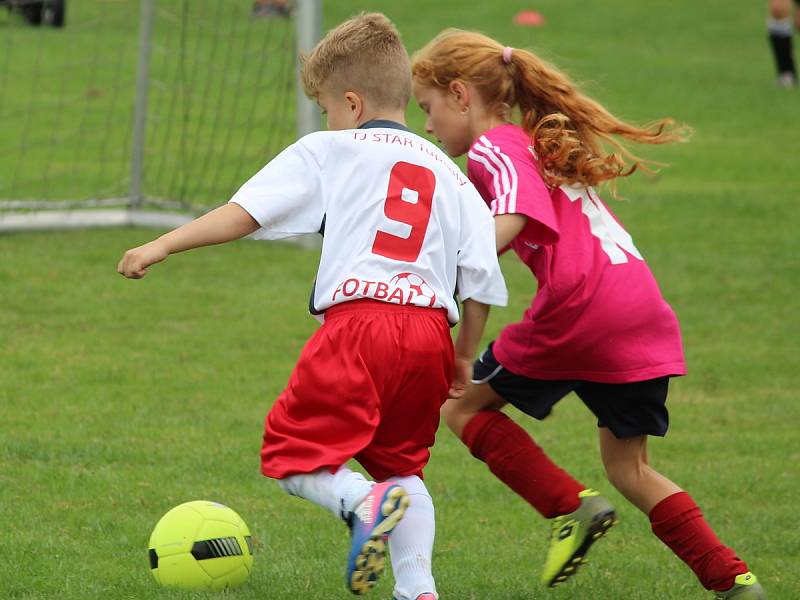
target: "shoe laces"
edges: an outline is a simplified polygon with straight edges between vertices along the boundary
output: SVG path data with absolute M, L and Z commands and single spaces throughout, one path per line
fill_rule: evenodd
M 354 516 L 352 511 L 345 511 L 344 500 L 340 500 L 340 517 L 345 523 L 352 532 L 354 520 Z

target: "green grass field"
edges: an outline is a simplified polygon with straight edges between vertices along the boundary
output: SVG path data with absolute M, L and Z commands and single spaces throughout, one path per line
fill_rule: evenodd
M 191 499 L 214 499 L 230 505 L 244 517 L 257 539 L 256 565 L 248 585 L 226 596 L 239 599 L 344 599 L 343 571 L 347 530 L 318 507 L 286 495 L 258 473 L 258 454 L 264 415 L 286 381 L 304 341 L 317 325 L 305 312 L 318 252 L 289 245 L 242 242 L 173 257 L 140 282 L 123 280 L 114 270 L 122 251 L 156 235 L 144 228 L 0 235 L 0 594 L 2 598 L 79 600 L 207 597 L 159 589 L 148 572 L 147 541 L 154 523 L 172 506 Z M 671 387 L 671 433 L 651 445 L 651 463 L 693 494 L 719 535 L 747 561 L 775 600 L 800 598 L 800 539 L 793 510 L 800 490 L 797 389 L 800 180 L 797 169 L 800 95 L 774 87 L 761 2 L 711 0 L 707 2 L 610 0 L 601 4 L 515 1 L 471 5 L 450 1 L 325 2 L 325 24 L 330 27 L 361 8 L 383 10 L 397 23 L 412 51 L 446 26 L 480 29 L 514 46 L 530 46 L 562 66 L 621 117 L 639 121 L 670 115 L 695 127 L 690 144 L 641 151 L 672 165 L 653 180 L 640 175 L 619 185 L 623 201 L 612 205 L 635 238 L 681 321 L 690 373 Z M 646 520 L 607 483 L 598 457 L 595 423 L 578 400 L 570 395 L 544 423 L 513 415 L 560 464 L 616 502 L 621 523 L 590 555 L 591 564 L 569 583 L 551 592 L 537 583 L 549 531 L 546 523 L 501 484 L 443 427 L 425 475 L 438 510 L 434 570 L 443 600 L 600 599 L 609 600 L 709 598 L 690 572 L 651 534 Z M 511 256 L 502 260 L 512 298 L 508 308 L 493 312 L 487 341 L 523 311 L 534 290 L 534 282 Z M 548 20 L 544 28 L 524 29 L 511 25 L 512 14 L 525 7 L 540 10 Z M 390 599 L 392 578 L 387 574 L 370 597 Z M 92 168 L 72 174 L 78 186 L 99 176 Z M 18 99 L 27 91 L 6 87 L 3 97 Z M 413 107 L 409 123 L 419 129 L 422 114 Z

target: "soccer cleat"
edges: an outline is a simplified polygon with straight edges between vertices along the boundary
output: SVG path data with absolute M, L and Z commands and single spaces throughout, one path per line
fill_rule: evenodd
M 434 593 L 427 592 L 419 595 L 414 599 L 416 600 L 437 600 L 437 599 Z M 393 596 L 393 600 L 399 600 L 394 596 Z
M 351 530 L 351 549 L 348 557 L 346 576 L 347 586 L 353 594 L 362 595 L 368 592 L 375 584 L 385 565 L 386 542 L 390 533 L 402 518 L 410 503 L 407 493 L 401 486 L 389 482 L 374 484 L 368 495 L 346 518 Z
M 715 593 L 714 600 L 726 600 L 730 599 L 743 600 L 766 600 L 766 593 L 762 586 L 758 583 L 756 576 L 749 572 L 739 575 L 735 578 L 733 586 L 725 591 L 719 591 Z
M 596 491 L 587 488 L 578 494 L 581 501 L 579 508 L 573 512 L 553 519 L 550 545 L 541 581 L 549 587 L 553 587 L 563 582 L 576 573 L 580 565 L 587 561 L 583 558 L 593 543 L 602 536 L 616 523 L 614 507 Z

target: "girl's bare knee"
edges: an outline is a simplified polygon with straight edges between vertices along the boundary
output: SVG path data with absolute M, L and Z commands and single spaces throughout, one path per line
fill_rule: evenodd
M 457 399 L 450 398 L 445 402 L 441 409 L 440 414 L 450 430 L 460 436 L 471 415 L 465 410 L 465 406 Z
M 619 490 L 624 486 L 625 476 L 624 470 L 620 468 L 616 465 L 611 465 L 605 464 L 606 475 L 609 481 L 613 486 Z
M 626 490 L 632 489 L 639 485 L 645 476 L 645 470 L 648 468 L 645 462 L 632 460 L 614 462 L 604 462 L 607 477 L 610 483 L 618 490 L 624 494 Z

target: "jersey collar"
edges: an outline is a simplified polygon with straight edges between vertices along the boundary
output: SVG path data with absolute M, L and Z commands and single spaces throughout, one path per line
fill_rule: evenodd
M 389 120 L 383 119 L 375 119 L 368 121 L 357 128 L 359 129 L 384 128 L 397 129 L 410 132 L 410 129 L 403 125 L 397 122 Z

